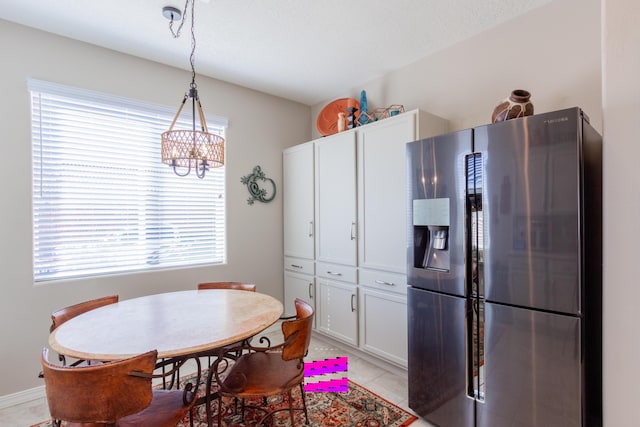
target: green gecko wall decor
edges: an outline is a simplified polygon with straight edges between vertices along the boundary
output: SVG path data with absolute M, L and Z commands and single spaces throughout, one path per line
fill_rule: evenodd
M 276 194 L 276 183 L 271 179 L 266 177 L 260 166 L 259 165 L 254 167 L 252 173 L 241 178 L 241 182 L 247 186 L 249 193 L 251 197 L 247 199 L 247 204 L 252 205 L 256 199 L 261 202 L 267 203 L 273 200 Z M 272 189 L 271 193 L 270 193 L 259 185 L 257 181 L 269 182 Z

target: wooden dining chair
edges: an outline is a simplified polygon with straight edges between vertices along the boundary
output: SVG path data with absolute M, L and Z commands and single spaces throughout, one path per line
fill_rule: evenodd
M 116 303 L 120 300 L 118 295 L 112 295 L 86 301 L 57 310 L 51 314 L 52 323 L 50 327 L 50 332 L 52 332 L 61 325 L 71 319 L 81 314 L 100 307 Z M 93 361 L 77 360 L 70 365 L 77 366 L 81 364 L 86 364 L 97 363 Z M 65 356 L 59 355 L 58 357 L 61 362 L 66 365 L 66 361 Z
M 41 359 L 46 389 L 47 402 L 54 426 L 59 427 L 65 422 L 65 427 L 143 427 L 173 427 L 189 413 L 195 401 L 195 391 L 192 385 L 179 390 L 152 390 L 152 379 L 157 357 L 156 350 L 123 360 L 91 366 L 73 367 L 54 365 L 48 361 L 47 349 L 44 348 Z
M 247 283 L 235 282 L 207 282 L 197 284 L 198 290 L 215 289 L 232 289 L 249 291 L 256 292 L 256 285 Z
M 308 424 L 308 417 L 303 383 L 304 379 L 304 358 L 307 353 L 310 340 L 314 310 L 306 301 L 295 299 L 296 316 L 294 320 L 284 321 L 281 326 L 284 340 L 283 344 L 267 347 L 256 347 L 246 344 L 241 349 L 248 351 L 231 365 L 222 352 L 210 370 L 207 378 L 206 397 L 207 416 L 211 417 L 212 382 L 217 383 L 218 405 L 218 426 L 222 426 L 223 397 L 232 397 L 242 399 L 242 415 L 244 419 L 245 398 L 263 398 L 274 395 L 287 394 L 289 402 L 289 410 L 292 427 L 294 423 L 293 410 L 303 410 Z M 294 408 L 293 403 L 292 391 L 297 385 L 300 389 L 302 407 Z M 271 411 L 265 406 L 246 405 L 261 409 L 266 413 L 257 425 L 261 425 L 263 421 L 282 409 Z

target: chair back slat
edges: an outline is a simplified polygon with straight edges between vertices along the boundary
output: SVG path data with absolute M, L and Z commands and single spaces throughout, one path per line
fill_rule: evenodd
M 86 312 L 110 304 L 117 303 L 119 299 L 119 295 L 112 295 L 79 303 L 59 310 L 51 314 L 52 322 L 50 329 L 51 332 L 68 320 Z
M 130 372 L 140 372 L 152 375 L 157 357 L 157 351 L 152 351 L 124 360 L 92 366 L 80 367 L 67 367 L 50 364 L 46 348 L 41 359 L 48 403 L 50 413 L 53 418 L 69 422 L 84 423 L 112 424 L 122 417 L 137 413 L 149 406 L 152 400 L 152 390 L 151 377 L 130 376 Z
M 312 321 L 314 313 L 312 307 L 306 302 L 300 299 L 295 299 L 296 315 L 296 319 L 282 322 L 282 330 L 285 341 L 282 354 L 282 359 L 287 360 L 302 359 L 306 353 L 310 342 L 312 326 Z
M 198 290 L 213 289 L 232 289 L 249 291 L 256 292 L 256 286 L 255 284 L 236 282 L 207 282 L 198 284 Z

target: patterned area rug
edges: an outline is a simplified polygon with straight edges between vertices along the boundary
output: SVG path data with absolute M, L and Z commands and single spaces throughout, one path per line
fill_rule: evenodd
M 354 382 L 349 381 L 349 391 L 340 393 L 326 392 L 306 393 L 306 399 L 310 424 L 306 424 L 303 410 L 294 411 L 295 426 L 307 425 L 317 427 L 355 426 L 360 427 L 406 427 L 418 418 Z M 264 414 L 262 411 L 246 407 L 244 421 L 242 420 L 240 406 L 238 404 L 238 414 L 234 413 L 233 400 L 223 400 L 223 427 L 245 427 L 254 426 Z M 264 426 L 290 426 L 290 421 L 288 409 L 277 413 L 265 422 Z M 286 397 L 273 396 L 267 401 L 268 409 L 288 408 L 288 402 Z M 205 407 L 200 405 L 194 412 L 195 416 L 194 427 L 207 427 Z M 294 407 L 301 407 L 299 387 L 293 390 Z M 45 421 L 30 427 L 51 427 L 51 421 Z M 189 427 L 189 419 L 187 418 L 177 426 L 182 427 Z M 212 412 L 217 418 L 217 400 L 212 406 Z M 218 419 L 214 418 L 214 426 Z

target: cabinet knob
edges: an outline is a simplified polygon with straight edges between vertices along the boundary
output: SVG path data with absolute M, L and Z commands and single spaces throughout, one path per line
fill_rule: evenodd
M 308 289 L 309 294 L 309 298 L 311 299 L 313 298 L 312 293 L 312 284 L 310 281 Z
M 291 267 L 299 269 L 301 269 L 304 267 L 300 265 L 291 264 Z
M 351 240 L 355 240 L 356 238 L 356 223 L 354 222 L 352 222 L 351 227 Z
M 351 311 L 354 312 L 356 311 L 356 307 L 354 305 L 354 300 L 356 296 L 357 295 L 353 294 L 351 296 Z
M 328 276 L 329 275 L 338 276 L 342 276 L 342 273 L 337 272 L 327 271 Z

